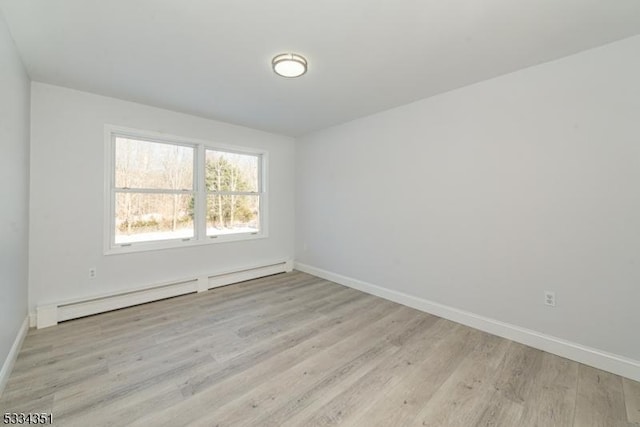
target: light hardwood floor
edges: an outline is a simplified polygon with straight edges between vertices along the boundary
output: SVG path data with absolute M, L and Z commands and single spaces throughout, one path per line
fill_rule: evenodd
M 640 383 L 632 381 L 298 272 L 292 272 L 212 290 L 203 294 L 189 295 L 67 322 L 46 330 L 30 330 L 0 403 L 0 412 L 53 412 L 55 426 L 310 426 L 336 424 L 355 426 L 577 426 L 640 426 Z

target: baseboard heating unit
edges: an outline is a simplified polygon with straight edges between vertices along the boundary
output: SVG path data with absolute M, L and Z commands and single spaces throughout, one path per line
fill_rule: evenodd
M 291 260 L 285 260 L 263 265 L 246 267 L 229 271 L 222 271 L 207 275 L 185 278 L 168 282 L 112 293 L 93 296 L 77 299 L 45 304 L 38 306 L 36 324 L 38 329 L 56 325 L 59 322 L 122 308 L 190 293 L 203 292 L 213 288 L 280 273 L 293 271 L 293 264 Z

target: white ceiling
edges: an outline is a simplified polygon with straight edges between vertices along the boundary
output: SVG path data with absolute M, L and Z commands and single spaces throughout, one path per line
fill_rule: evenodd
M 294 136 L 329 126 L 640 33 L 640 0 L 316 0 L 0 0 L 0 6 L 32 79 Z M 309 62 L 309 72 L 299 79 L 287 80 L 273 74 L 269 61 L 276 54 L 289 51 L 305 55 Z

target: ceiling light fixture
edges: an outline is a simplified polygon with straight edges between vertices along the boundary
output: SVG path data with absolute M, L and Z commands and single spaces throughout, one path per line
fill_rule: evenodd
M 277 74 L 283 77 L 290 78 L 298 77 L 306 73 L 307 69 L 307 61 L 303 56 L 292 53 L 283 53 L 275 56 L 272 61 L 273 70 Z

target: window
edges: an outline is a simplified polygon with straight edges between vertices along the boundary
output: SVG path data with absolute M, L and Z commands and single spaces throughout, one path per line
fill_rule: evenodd
M 129 252 L 260 237 L 266 236 L 264 224 L 266 199 L 263 173 L 266 153 L 212 145 L 208 143 L 107 127 L 108 165 L 107 230 L 108 245 L 105 249 L 109 253 Z
M 259 160 L 259 156 L 234 153 L 206 149 L 206 171 L 205 180 L 207 192 L 207 236 L 215 236 L 246 232 L 252 233 L 259 232 L 260 225 Z

